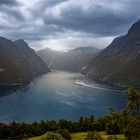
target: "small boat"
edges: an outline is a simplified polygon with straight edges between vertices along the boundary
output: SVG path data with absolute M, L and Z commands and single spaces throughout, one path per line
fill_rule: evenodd
M 75 83 L 79 85 L 84 86 L 85 84 L 85 83 L 79 80 L 76 80 Z

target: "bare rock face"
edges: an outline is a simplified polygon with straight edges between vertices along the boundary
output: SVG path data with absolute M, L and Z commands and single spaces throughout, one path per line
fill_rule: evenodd
M 118 37 L 117 38 L 113 40 L 113 42 L 98 55 L 82 72 L 83 73 L 96 80 L 101 81 L 107 83 L 111 85 L 120 86 L 133 86 L 139 88 L 140 88 L 140 21 L 139 21 L 132 25 L 132 26 L 126 35 Z
M 0 86 L 7 85 L 18 85 L 30 82 L 31 78 L 38 75 L 49 71 L 48 67 L 47 66 L 43 60 L 29 47 L 27 43 L 23 40 L 12 41 L 2 37 L 0 37 Z

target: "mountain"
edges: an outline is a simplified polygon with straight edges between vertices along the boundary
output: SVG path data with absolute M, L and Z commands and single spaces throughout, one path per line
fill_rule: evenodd
M 23 40 L 12 41 L 2 37 L 0 37 L 0 86 L 5 85 L 16 85 L 25 83 L 30 81 L 32 77 L 36 76 L 43 73 L 48 72 L 49 70 L 45 62 L 29 47 L 27 43 Z
M 56 67 L 60 67 L 58 66 L 63 64 L 62 63 L 61 56 L 62 58 L 65 53 L 66 52 L 63 52 L 52 50 L 48 48 L 47 48 L 37 51 L 37 53 L 44 61 L 44 63 L 45 61 L 47 65 L 52 68 Z
M 92 78 L 99 81 L 104 82 L 111 85 L 119 86 L 124 87 L 130 85 L 130 86 L 134 86 L 138 88 L 140 87 L 140 21 L 138 21 L 134 24 L 133 24 L 126 35 L 115 38 L 112 43 L 99 54 L 82 72 L 83 73 Z
M 54 51 L 47 48 L 39 51 L 37 52 L 40 57 L 48 64 L 52 63 L 51 66 L 51 68 L 56 69 L 66 70 L 80 72 L 82 68 L 94 58 L 98 54 L 100 50 L 96 48 L 90 47 L 78 47 L 78 48 L 70 50 L 71 51 L 65 52 Z

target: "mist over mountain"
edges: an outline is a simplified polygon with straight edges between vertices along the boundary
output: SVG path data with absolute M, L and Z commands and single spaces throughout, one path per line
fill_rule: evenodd
M 100 81 L 113 85 L 120 86 L 124 86 L 128 85 L 138 87 L 139 89 L 140 85 L 140 38 L 140 21 L 137 21 L 137 22 L 133 24 L 126 35 L 115 38 L 111 44 L 106 48 L 81 72 L 92 78 L 96 80 Z
M 78 48 L 70 50 L 67 52 L 54 51 L 47 48 L 39 51 L 37 52 L 40 57 L 49 65 L 50 63 L 50 67 L 53 69 L 58 69 L 72 71 L 80 72 L 82 68 L 94 59 L 100 51 L 101 50 L 93 47 L 78 47 Z
M 47 66 L 42 60 L 28 45 L 25 41 L 21 39 L 22 40 L 12 41 L 7 39 L 3 37 L 0 37 L 0 85 L 16 85 L 25 83 L 30 81 L 32 77 L 36 76 L 43 73 L 48 72 L 49 70 Z

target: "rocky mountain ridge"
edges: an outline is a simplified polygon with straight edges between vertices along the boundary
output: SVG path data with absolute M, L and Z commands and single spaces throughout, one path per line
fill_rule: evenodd
M 49 71 L 48 67 L 47 66 L 40 57 L 36 54 L 34 50 L 29 47 L 27 43 L 23 40 L 12 41 L 7 39 L 3 37 L 0 37 L 0 86 L 9 85 L 18 85 L 29 82 L 31 79 L 33 77 L 38 75 Z
M 101 52 L 82 72 L 83 73 L 92 78 L 98 81 L 106 83 L 112 85 L 123 87 L 129 86 L 133 86 L 139 88 L 140 88 L 140 41 L 140 21 L 137 21 L 137 22 L 133 24 L 126 35 L 115 38 L 110 45 Z

